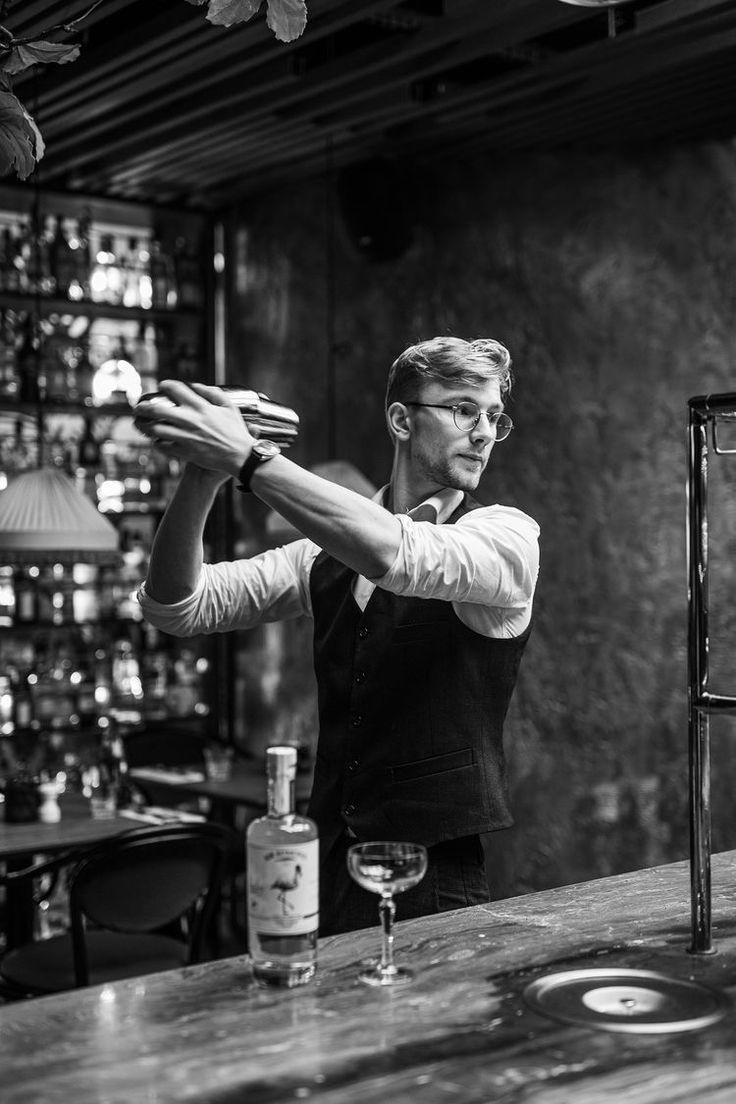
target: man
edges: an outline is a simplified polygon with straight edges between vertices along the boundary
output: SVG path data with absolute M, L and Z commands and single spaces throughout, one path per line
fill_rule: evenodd
M 441 337 L 409 347 L 391 366 L 385 412 L 394 450 L 390 482 L 373 501 L 318 477 L 280 454 L 262 456 L 236 408 L 214 387 L 162 382 L 163 396 L 139 406 L 138 425 L 160 447 L 187 461 L 182 479 L 155 536 L 148 577 L 139 597 L 146 618 L 164 631 L 181 635 L 228 630 L 307 613 L 313 617 L 320 728 L 310 812 L 320 831 L 321 935 L 375 924 L 375 900 L 349 880 L 344 856 L 355 840 L 397 839 L 421 842 L 429 848 L 429 871 L 420 885 L 401 896 L 402 919 L 489 900 L 480 835 L 510 825 L 501 730 L 530 628 L 538 564 L 538 525 L 519 510 L 502 506 L 481 507 L 471 498 L 495 446 L 512 428 L 503 406 L 511 386 L 510 355 L 499 342 Z M 306 538 L 247 560 L 203 565 L 202 533 L 218 487 L 229 475 L 291 522 Z

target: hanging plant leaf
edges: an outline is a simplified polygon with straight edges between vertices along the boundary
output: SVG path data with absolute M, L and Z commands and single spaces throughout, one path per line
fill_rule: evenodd
M 6 175 L 14 169 L 20 179 L 25 179 L 33 170 L 37 161 L 44 155 L 44 143 L 36 124 L 15 95 L 8 91 L 0 91 L 0 175 Z
M 305 0 L 268 0 L 267 24 L 279 41 L 286 42 L 292 42 L 303 33 L 307 20 L 307 12 Z
M 11 75 L 19 73 L 36 64 L 43 63 L 54 63 L 61 64 L 76 60 L 80 52 L 79 45 L 55 43 L 44 41 L 15 44 L 9 51 L 0 58 L 0 69 L 4 72 Z
M 267 0 L 267 24 L 278 40 L 285 42 L 292 41 L 301 35 L 307 23 L 307 12 L 305 0 Z M 228 27 L 252 19 L 262 7 L 263 0 L 210 0 L 207 15 L 208 21 L 215 25 Z M 187 0 L 187 2 L 200 6 L 205 0 Z
M 228 27 L 240 22 L 244 22 L 252 18 L 257 13 L 261 6 L 263 0 L 210 0 L 207 16 L 207 20 L 215 25 Z

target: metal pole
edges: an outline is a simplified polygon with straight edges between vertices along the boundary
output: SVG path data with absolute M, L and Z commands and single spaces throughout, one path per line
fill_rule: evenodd
M 712 953 L 711 932 L 711 802 L 710 779 L 710 737 L 709 716 L 700 709 L 700 700 L 707 687 L 708 673 L 708 551 L 707 528 L 707 416 L 691 405 L 688 430 L 688 499 L 687 522 L 688 588 L 688 691 L 691 917 L 691 953 Z
M 712 945 L 711 902 L 711 826 L 710 773 L 710 737 L 708 716 L 692 708 L 689 721 L 690 733 L 689 762 L 690 778 L 691 922 L 691 944 L 689 949 L 692 954 L 710 954 L 715 952 Z
M 704 954 L 713 953 L 711 926 L 711 781 L 710 712 L 736 712 L 736 697 L 728 695 L 714 695 L 709 692 L 708 549 L 707 487 L 708 475 L 708 427 L 713 423 L 714 451 L 723 455 L 736 450 L 719 448 L 716 439 L 715 422 L 716 418 L 733 419 L 736 415 L 736 392 L 692 397 L 689 401 L 687 510 L 688 622 L 688 697 L 691 915 L 692 932 L 691 953 Z

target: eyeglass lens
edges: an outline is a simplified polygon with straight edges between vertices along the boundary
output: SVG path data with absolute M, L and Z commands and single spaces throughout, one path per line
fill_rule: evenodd
M 458 428 L 464 431 L 473 430 L 481 418 L 481 410 L 476 403 L 462 402 L 455 407 L 453 412 L 455 421 Z M 512 419 L 502 411 L 489 416 L 490 423 L 496 431 L 496 441 L 500 441 L 506 438 L 513 427 Z

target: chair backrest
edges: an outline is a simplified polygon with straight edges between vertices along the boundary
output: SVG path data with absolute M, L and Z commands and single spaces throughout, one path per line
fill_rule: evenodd
M 69 875 L 69 900 L 71 931 L 77 986 L 90 984 L 85 934 L 87 921 L 111 931 L 126 933 L 150 932 L 190 913 L 187 932 L 187 962 L 193 963 L 201 960 L 204 937 L 224 872 L 227 858 L 236 841 L 235 833 L 212 821 L 139 828 L 108 840 L 86 853 Z

